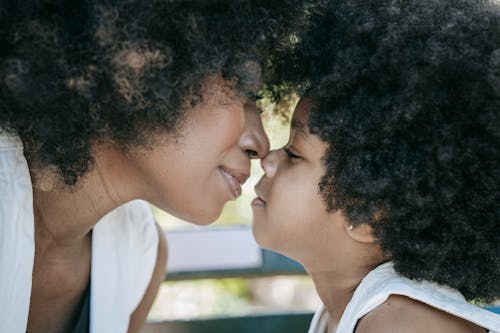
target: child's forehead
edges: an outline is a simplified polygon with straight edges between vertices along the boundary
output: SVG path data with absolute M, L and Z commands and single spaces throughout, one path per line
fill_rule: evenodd
M 291 133 L 295 132 L 300 137 L 304 139 L 302 142 L 304 143 L 308 150 L 312 152 L 317 150 L 320 158 L 323 156 L 324 151 L 328 148 L 328 144 L 320 139 L 316 134 L 311 133 L 308 124 L 308 118 L 312 108 L 314 104 L 314 100 L 310 98 L 306 97 L 302 97 L 297 104 L 293 113 L 291 121 L 290 129 Z M 296 137 L 295 135 L 292 137 Z
M 309 135 L 309 132 L 307 124 L 307 120 L 312 103 L 309 103 L 309 101 L 301 99 L 297 104 L 293 113 L 290 125 L 290 131 L 296 132 L 300 134 L 305 138 Z
M 310 111 L 313 105 L 313 99 L 306 97 L 301 97 L 294 110 L 291 122 L 291 128 L 299 130 L 307 130 L 307 119 Z
M 292 117 L 291 126 L 292 129 L 302 131 L 306 129 L 307 129 L 307 125 L 305 120 L 304 122 L 304 114 L 303 113 L 299 114 L 300 113 L 294 113 L 294 116 Z M 305 115 L 306 118 L 308 116 L 306 115 Z

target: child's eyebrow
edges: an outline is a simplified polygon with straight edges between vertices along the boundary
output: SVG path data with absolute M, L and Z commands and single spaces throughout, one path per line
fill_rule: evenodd
M 296 119 L 292 119 L 291 126 L 292 129 L 295 129 L 300 131 L 304 131 L 305 125 L 303 122 Z
M 291 125 L 291 129 L 293 129 L 297 131 L 305 140 L 305 141 L 309 142 L 307 135 L 307 131 L 306 130 L 307 128 L 305 123 L 296 119 L 292 119 Z

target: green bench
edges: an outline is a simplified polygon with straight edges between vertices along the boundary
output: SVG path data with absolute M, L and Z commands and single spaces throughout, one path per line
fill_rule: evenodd
M 278 313 L 276 314 L 265 314 L 242 316 L 211 318 L 203 319 L 181 320 L 177 320 L 155 323 L 149 323 L 146 328 L 141 332 L 145 333 L 207 333 L 214 332 L 221 333 L 264 333 L 271 332 L 306 333 L 312 318 L 312 313 Z

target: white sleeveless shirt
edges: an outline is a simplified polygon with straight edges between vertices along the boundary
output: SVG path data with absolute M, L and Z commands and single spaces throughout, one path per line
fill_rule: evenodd
M 392 261 L 379 266 L 366 275 L 356 289 L 343 314 L 335 331 L 327 332 L 329 316 L 323 305 L 314 314 L 308 333 L 353 333 L 357 323 L 361 318 L 381 304 L 391 295 L 402 295 L 414 299 L 490 330 L 490 333 L 500 333 L 500 315 L 468 303 L 458 291 L 429 282 L 417 282 L 401 276 L 394 271 Z
M 125 333 L 128 329 L 130 316 L 141 300 L 149 284 L 156 263 L 158 244 L 158 232 L 151 212 L 146 202 L 135 200 L 119 207 L 102 218 L 93 229 L 92 240 L 90 310 L 90 333 Z M 21 333 L 26 332 L 32 283 L 32 273 L 34 258 L 34 222 L 32 186 L 27 163 L 24 157 L 22 144 L 18 138 L 0 133 L 0 333 Z

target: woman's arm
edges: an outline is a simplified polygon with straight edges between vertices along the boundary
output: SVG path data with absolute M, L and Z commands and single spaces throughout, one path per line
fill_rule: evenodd
M 158 253 L 155 268 L 153 272 L 151 280 L 145 293 L 143 298 L 136 309 L 132 314 L 130 318 L 128 333 L 137 333 L 143 325 L 154 300 L 160 284 L 164 279 L 166 271 L 167 249 L 167 243 L 163 232 L 159 226 L 157 225 L 159 237 L 158 249 Z

